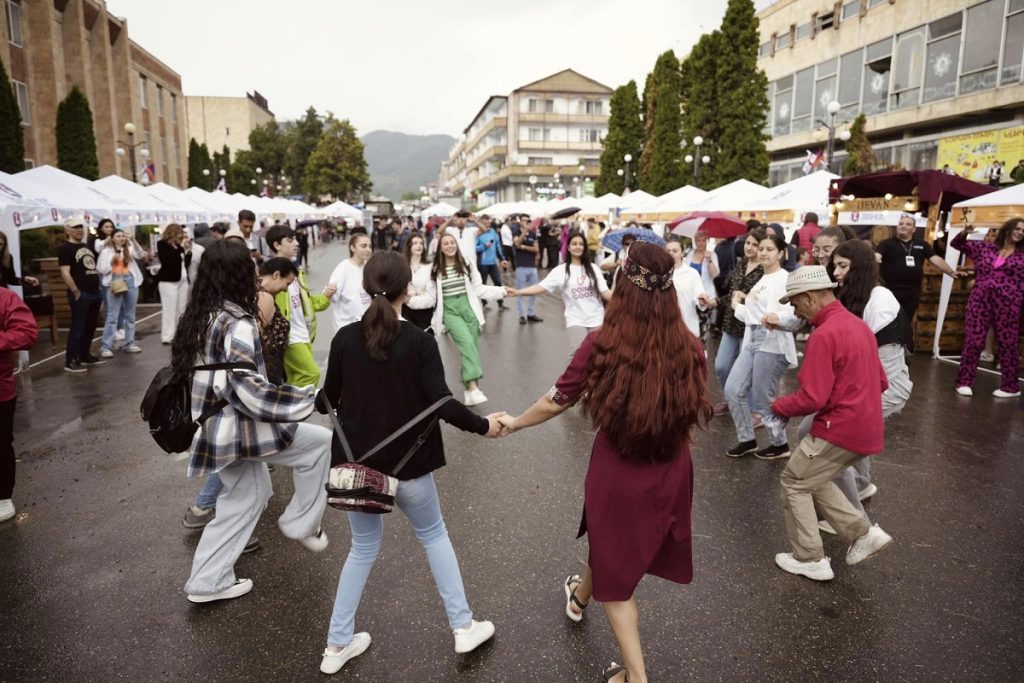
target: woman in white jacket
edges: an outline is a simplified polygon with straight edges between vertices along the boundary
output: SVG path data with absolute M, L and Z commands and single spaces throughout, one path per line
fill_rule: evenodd
M 458 240 L 453 235 L 446 233 L 440 237 L 437 257 L 431 272 L 431 284 L 437 297 L 431 326 L 438 337 L 448 331 L 460 353 L 462 363 L 461 378 L 465 388 L 465 404 L 470 406 L 485 403 L 488 399 L 477 386 L 483 372 L 477 344 L 484 322 L 482 300 L 501 300 L 507 295 L 504 287 L 484 285 L 474 263 L 465 260 L 460 252 Z
M 349 231 L 348 244 L 350 254 L 348 259 L 342 261 L 331 274 L 328 282 L 336 287 L 335 293 L 330 297 L 332 302 L 331 314 L 335 332 L 347 325 L 360 320 L 372 300 L 363 287 L 363 268 L 372 254 L 372 243 L 369 236 L 363 228 L 356 228 Z
M 669 240 L 665 247 L 667 252 L 673 257 L 675 264 L 672 279 L 685 325 L 694 336 L 701 340 L 700 328 L 699 311 L 707 310 L 712 301 L 705 291 L 700 274 L 694 269 L 684 262 L 683 248 L 678 238 Z
M 138 297 L 138 288 L 144 278 L 136 260 L 144 258 L 144 252 L 135 240 L 120 229 L 116 229 L 106 241 L 98 257 L 97 269 L 101 276 L 101 283 L 106 293 L 105 308 L 106 313 L 105 324 L 101 344 L 100 356 L 104 358 L 113 358 L 113 346 L 118 328 L 119 315 L 123 320 L 125 337 L 122 350 L 128 353 L 139 353 L 142 349 L 135 344 L 136 309 Z M 112 286 L 116 282 L 124 283 Z
M 786 243 L 780 236 L 770 235 L 759 241 L 757 258 L 765 273 L 747 294 L 735 291 L 731 303 L 737 319 L 745 324 L 743 343 L 738 357 L 730 372 L 725 388 L 725 395 L 734 423 L 739 443 L 727 452 L 728 457 L 739 457 L 755 452 L 759 459 L 777 459 L 789 456 L 789 449 L 784 434 L 772 435 L 769 447 L 758 450 L 752 414 L 766 415 L 776 394 L 779 381 L 786 369 L 796 367 L 797 361 L 793 331 L 799 322 L 792 306 L 778 301 L 785 295 L 788 272 L 781 267 L 787 256 Z
M 436 303 L 436 289 L 431 278 L 431 265 L 426 253 L 426 243 L 422 234 L 414 231 L 405 242 L 404 255 L 409 264 L 412 275 L 410 286 L 410 297 L 407 303 L 403 305 L 403 317 L 421 329 L 432 332 L 431 323 L 434 314 Z

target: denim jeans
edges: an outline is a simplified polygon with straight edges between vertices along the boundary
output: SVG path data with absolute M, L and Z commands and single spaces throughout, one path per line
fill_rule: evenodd
M 502 286 L 502 281 L 501 272 L 499 264 L 492 264 L 488 265 L 481 265 L 479 269 L 482 283 L 486 284 L 489 277 L 492 284 L 496 286 Z
M 473 616 L 468 605 L 457 559 L 443 520 L 436 488 L 432 473 L 412 480 L 399 482 L 395 503 L 409 520 L 416 536 L 425 550 L 434 580 L 447 612 L 449 625 L 453 629 L 469 626 Z M 327 640 L 328 645 L 342 647 L 348 645 L 353 637 L 356 612 L 365 586 L 381 545 L 384 519 L 383 515 L 349 512 L 348 517 L 351 528 L 352 546 L 341 573 Z
M 738 439 L 741 443 L 755 439 L 751 413 L 755 411 L 766 414 L 777 391 L 778 384 L 788 364 L 784 355 L 759 350 L 766 337 L 766 330 L 760 326 L 751 329 L 750 343 L 741 349 L 727 380 L 725 388 L 725 397 L 734 422 Z M 775 442 L 771 445 L 783 445 Z
M 515 270 L 516 278 L 516 289 L 522 289 L 538 283 L 538 270 L 534 267 L 521 267 Z M 536 296 L 528 297 L 517 297 L 517 309 L 520 316 L 534 315 Z
M 223 488 L 223 484 L 218 473 L 214 472 L 209 474 L 197 496 L 194 506 L 206 510 L 215 507 L 218 496 Z
M 109 287 L 104 288 L 106 295 L 106 320 L 100 349 L 112 350 L 116 332 L 119 327 L 119 321 L 123 320 L 125 335 L 124 346 L 132 346 L 135 341 L 135 314 L 138 295 L 138 289 L 132 275 L 114 276 L 114 279 L 123 279 L 128 286 L 128 291 L 122 294 L 112 294 Z
M 90 355 L 91 343 L 97 327 L 99 314 L 102 302 L 100 291 L 92 292 L 80 291 L 80 295 L 77 301 L 69 291 L 67 295 L 71 316 L 71 321 L 66 346 L 66 363 L 82 360 Z
M 731 370 L 739 354 L 742 344 L 742 337 L 723 332 L 718 347 L 715 359 L 715 373 L 721 388 L 724 390 Z
M 121 313 L 117 321 L 117 330 L 124 330 L 125 322 L 125 312 L 122 307 Z M 105 303 L 107 302 L 107 298 L 109 291 L 109 286 L 103 286 L 101 283 L 100 289 L 102 297 L 101 300 Z M 140 283 L 136 283 L 136 288 L 142 284 Z

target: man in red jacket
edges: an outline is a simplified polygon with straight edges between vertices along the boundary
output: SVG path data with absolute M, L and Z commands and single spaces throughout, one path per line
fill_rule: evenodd
M 795 449 L 781 478 L 787 532 L 793 552 L 776 554 L 775 562 L 781 569 L 816 580 L 829 580 L 834 577 L 829 558 L 825 558 L 815 510 L 816 505 L 844 541 L 850 544 L 846 559 L 848 565 L 856 564 L 882 550 L 893 538 L 860 514 L 832 481 L 840 472 L 861 458 L 883 451 L 883 425 L 881 395 L 889 386 L 879 359 L 875 337 L 863 320 L 847 311 L 831 292 L 835 286 L 822 266 L 803 266 L 789 275 L 784 303 L 792 303 L 798 314 L 813 326 L 798 379 L 800 390 L 776 400 L 771 407 L 775 414 L 786 418 L 816 414 L 810 434 Z
M 813 264 L 812 249 L 815 240 L 822 230 L 818 224 L 819 218 L 817 214 L 813 212 L 807 212 L 804 217 L 804 223 L 801 228 L 797 229 L 794 233 L 791 239 L 791 243 L 799 249 L 803 249 L 805 253 L 801 263 L 805 265 Z
M 38 337 L 38 327 L 32 312 L 16 294 L 5 288 L 0 288 L 0 523 L 15 516 L 15 509 L 11 499 L 15 481 L 16 458 L 13 446 L 13 424 L 16 402 L 16 393 L 14 375 L 18 351 L 27 349 L 34 345 Z

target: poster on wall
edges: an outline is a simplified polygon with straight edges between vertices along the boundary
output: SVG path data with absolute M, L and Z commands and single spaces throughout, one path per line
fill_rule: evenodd
M 938 167 L 942 168 L 947 165 L 959 176 L 978 182 L 987 183 L 987 170 L 996 159 L 1004 164 L 1004 173 L 1017 164 L 1020 159 L 1024 159 L 1024 126 L 1008 129 L 989 131 L 940 139 L 938 147 Z

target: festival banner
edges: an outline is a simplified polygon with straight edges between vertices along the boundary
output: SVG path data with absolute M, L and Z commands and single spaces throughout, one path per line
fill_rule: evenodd
M 1014 167 L 1020 159 L 1024 159 L 1024 127 L 1018 127 L 943 138 L 939 141 L 937 165 L 940 169 L 947 165 L 959 176 L 978 182 L 987 183 L 986 171 L 996 159 L 1004 164 L 1004 174 Z

